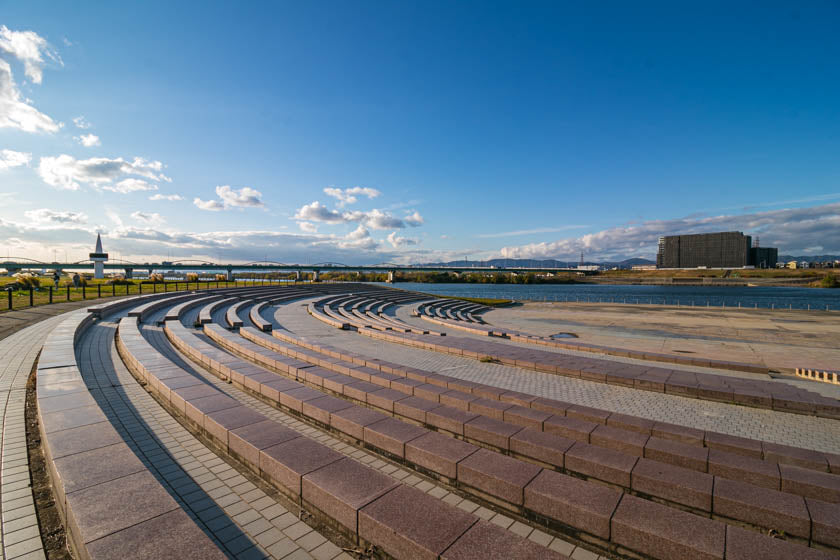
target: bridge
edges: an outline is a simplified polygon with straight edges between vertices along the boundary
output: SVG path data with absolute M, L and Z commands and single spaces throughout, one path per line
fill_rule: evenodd
M 259 273 L 287 272 L 299 274 L 305 272 L 313 274 L 313 278 L 317 281 L 319 274 L 329 272 L 369 272 L 388 273 L 390 282 L 396 272 L 511 273 L 509 274 L 571 272 L 589 275 L 597 271 L 555 267 L 505 267 L 483 266 L 478 263 L 474 266 L 445 266 L 403 265 L 391 263 L 382 263 L 371 265 L 349 265 L 341 263 L 327 262 L 312 264 L 291 264 L 275 261 L 264 261 L 245 263 L 218 263 L 194 260 L 168 261 L 157 263 L 141 263 L 112 259 L 108 262 L 100 263 L 106 270 L 123 272 L 127 278 L 131 278 L 136 271 L 161 272 L 193 272 L 224 273 L 230 279 L 238 272 Z M 90 259 L 73 262 L 45 262 L 32 259 L 16 257 L 0 263 L 0 269 L 5 269 L 10 275 L 21 271 L 47 269 L 60 271 L 69 270 L 93 270 L 97 263 Z

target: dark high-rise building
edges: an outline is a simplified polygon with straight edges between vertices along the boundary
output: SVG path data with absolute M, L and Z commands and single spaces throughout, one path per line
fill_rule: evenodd
M 778 260 L 778 249 L 769 247 L 754 247 L 751 249 L 750 260 L 750 264 L 755 266 L 757 268 L 775 268 Z
M 660 238 L 657 259 L 657 268 L 695 268 L 699 267 L 718 268 L 736 268 L 759 264 L 756 260 L 768 262 L 764 266 L 769 267 L 771 259 L 774 267 L 777 256 L 777 250 L 772 248 L 751 248 L 751 237 L 740 232 L 721 232 L 715 233 L 668 236 Z

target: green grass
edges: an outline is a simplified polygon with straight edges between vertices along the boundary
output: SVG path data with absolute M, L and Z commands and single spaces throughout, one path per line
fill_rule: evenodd
M 61 278 L 57 290 L 51 276 L 40 276 L 40 288 L 33 291 L 32 304 L 36 306 L 49 304 L 49 287 L 53 285 L 53 303 L 58 303 L 70 301 L 97 300 L 100 292 L 102 298 L 117 296 L 140 295 L 142 283 L 142 294 L 169 292 L 189 290 L 205 290 L 217 287 L 216 281 L 200 281 L 197 286 L 195 282 L 190 282 L 188 287 L 186 281 L 159 283 L 155 285 L 146 281 L 134 280 L 127 284 L 112 285 L 108 283 L 109 279 L 88 279 L 85 288 L 74 288 L 71 281 L 65 277 Z M 8 297 L 6 286 L 16 282 L 16 278 L 5 276 L 0 278 L 0 313 L 9 310 Z M 20 309 L 29 307 L 29 289 L 12 291 L 12 309 Z M 243 282 L 239 281 L 238 287 L 253 287 L 260 286 L 258 282 Z M 219 281 L 218 287 L 236 287 L 233 282 Z
M 510 304 L 513 301 L 506 299 L 480 298 L 454 296 L 429 294 L 427 295 L 445 299 L 454 299 L 461 300 L 473 303 L 485 305 L 491 307 L 497 307 Z

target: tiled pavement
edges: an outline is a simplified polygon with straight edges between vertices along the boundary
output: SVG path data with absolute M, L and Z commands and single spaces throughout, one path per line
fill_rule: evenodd
M 329 559 L 350 557 L 298 519 L 297 512 L 291 512 L 221 459 L 180 424 L 143 389 L 126 369 L 117 353 L 113 339 L 116 323 L 101 322 L 91 327 L 78 346 L 86 351 L 80 358 L 80 368 L 86 382 L 103 410 L 126 441 L 191 517 L 233 558 Z
M 401 482 L 415 487 L 428 494 L 500 526 L 516 534 L 527 538 L 569 556 L 574 560 L 595 560 L 601 557 L 587 549 L 578 546 L 483 506 L 448 490 L 436 482 L 384 460 L 374 453 L 350 445 L 321 430 L 307 424 L 222 381 L 213 375 L 192 363 L 171 347 L 161 329 L 157 327 L 144 327 L 151 342 L 168 357 L 214 384 L 216 388 L 262 414 L 306 436 L 314 439 L 370 467 L 375 468 Z
M 64 317 L 51 317 L 16 332 L 0 341 L 0 395 L 2 415 L 2 470 L 0 474 L 0 501 L 2 505 L 2 546 L 0 550 L 0 557 L 9 560 L 20 558 L 32 559 L 45 558 L 34 503 L 30 479 L 24 413 L 26 383 L 37 355 L 47 335 Z
M 840 440 L 837 436 L 838 421 L 829 419 L 694 399 L 659 393 L 648 392 L 496 364 L 481 363 L 477 360 L 433 352 L 395 344 L 388 344 L 350 332 L 332 328 L 308 315 L 304 301 L 278 306 L 274 316 L 276 323 L 302 336 L 318 337 L 327 344 L 397 363 L 508 389 L 621 413 L 771 442 L 836 453 L 840 453 Z

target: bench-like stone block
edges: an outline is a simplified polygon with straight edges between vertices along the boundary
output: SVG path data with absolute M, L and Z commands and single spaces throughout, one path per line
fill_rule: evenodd
M 631 474 L 631 487 L 635 491 L 667 500 L 704 511 L 711 512 L 712 502 L 713 476 L 708 474 L 647 459 L 639 459 Z
M 810 518 L 804 499 L 800 496 L 753 486 L 745 483 L 719 478 L 715 480 L 713 507 L 714 514 L 745 522 L 762 528 L 779 530 L 806 539 L 810 538 Z
M 479 416 L 464 424 L 464 437 L 472 439 L 505 450 L 509 449 L 510 441 L 510 437 L 524 428 L 509 424 L 499 420 L 485 416 Z
M 644 452 L 644 448 L 650 436 L 636 432 L 619 429 L 609 426 L 599 425 L 590 433 L 590 442 L 595 445 L 639 457 L 643 456 Z
M 812 521 L 812 540 L 823 545 L 840 549 L 840 505 L 835 503 L 830 503 L 810 498 L 806 498 L 807 505 Z
M 598 425 L 597 423 L 577 418 L 558 416 L 555 415 L 548 418 L 544 421 L 544 431 L 557 434 L 567 438 L 586 443 L 590 442 L 590 434 Z
M 612 519 L 611 526 L 613 542 L 628 549 L 653 558 L 689 560 L 722 560 L 724 556 L 726 526 L 720 522 L 704 518 L 630 495 L 624 495 Z
M 812 548 L 769 536 L 763 535 L 757 532 L 730 525 L 727 527 L 726 542 L 726 560 L 733 560 L 831 560 L 837 557 Z
M 428 470 L 454 480 L 457 476 L 457 463 L 475 452 L 479 449 L 472 444 L 435 432 L 430 432 L 405 444 L 405 459 Z
M 421 560 L 435 560 L 477 521 L 477 517 L 447 504 L 414 488 L 402 485 L 359 510 L 359 534 L 362 539 L 375 543 L 392 557 Z
M 682 443 L 675 440 L 664 439 L 652 436 L 648 441 L 645 447 L 644 457 L 666 463 L 703 472 L 707 471 L 709 449 L 702 447 L 698 447 Z
M 565 466 L 570 471 L 627 488 L 631 486 L 631 473 L 636 463 L 639 458 L 609 449 L 599 447 L 577 441 L 565 454 Z
M 781 475 L 781 491 L 792 493 L 832 503 L 840 503 L 840 476 L 780 463 L 779 468 Z
M 824 454 L 816 451 L 800 448 L 778 444 L 763 442 L 764 458 L 781 464 L 788 464 L 805 468 L 826 472 L 828 471 L 828 464 Z
M 264 449 L 260 453 L 260 471 L 275 483 L 285 488 L 294 496 L 301 496 L 301 481 L 303 476 L 311 472 L 343 458 L 342 454 L 318 442 L 305 437 L 301 437 Z
M 378 422 L 368 425 L 364 427 L 364 442 L 369 445 L 388 452 L 395 456 L 404 458 L 405 454 L 405 444 L 410 441 L 428 433 L 426 429 L 397 420 L 393 418 L 386 418 Z
M 344 458 L 308 474 L 303 477 L 302 486 L 302 498 L 348 529 L 355 535 L 358 531 L 358 510 L 399 485 L 396 480 L 378 471 L 363 465 L 349 458 Z
M 555 467 L 563 468 L 565 463 L 564 458 L 567 451 L 575 444 L 574 440 L 559 435 L 526 428 L 518 432 L 510 437 L 510 451 L 514 453 L 534 459 Z
M 482 448 L 459 463 L 457 467 L 457 477 L 459 482 L 471 486 L 514 505 L 522 505 L 524 488 L 542 469 L 541 467 L 499 454 L 495 452 Z
M 569 560 L 568 557 L 508 531 L 497 525 L 484 521 L 479 521 L 441 555 L 441 560 Z
M 526 509 L 580 531 L 591 534 L 606 540 L 610 539 L 610 520 L 622 496 L 620 491 L 549 470 L 543 470 L 524 490 L 524 505 Z
M 255 424 L 251 424 L 231 430 L 228 436 L 229 451 L 238 455 L 254 470 L 259 472 L 259 454 L 261 450 L 300 437 L 299 433 L 272 420 L 266 420 Z
M 377 423 L 387 418 L 384 414 L 361 406 L 357 406 L 337 411 L 331 414 L 330 421 L 331 428 L 348 435 L 359 441 L 364 441 L 364 430 L 365 426 Z
M 715 449 L 709 450 L 708 467 L 709 474 L 743 482 L 771 489 L 780 489 L 780 477 L 779 466 L 774 462 L 751 458 L 744 455 L 738 455 Z
M 432 426 L 460 435 L 464 435 L 464 425 L 478 417 L 479 415 L 459 409 L 443 405 L 426 412 L 426 423 Z

